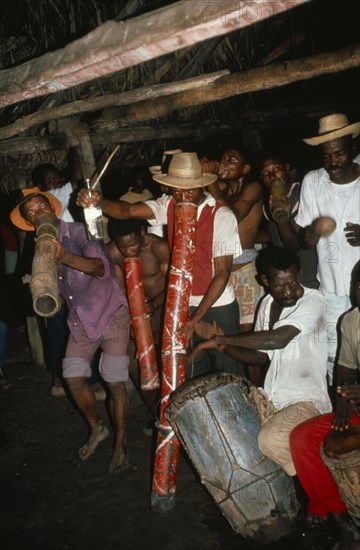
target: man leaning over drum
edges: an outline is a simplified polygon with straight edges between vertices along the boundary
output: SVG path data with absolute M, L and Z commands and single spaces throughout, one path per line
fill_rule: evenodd
M 209 326 L 199 325 L 197 329 L 202 336 L 213 338 L 200 343 L 193 353 L 197 353 L 198 349 L 217 348 L 250 366 L 265 367 L 271 361 L 264 380 L 264 390 L 252 388 L 258 406 L 262 426 L 258 435 L 258 442 L 262 453 L 278 463 L 291 476 L 297 475 L 291 455 L 289 437 L 293 428 L 304 421 L 323 413 L 331 411 L 331 404 L 327 390 L 326 379 L 327 352 L 325 343 L 324 298 L 318 290 L 301 287 L 299 282 L 300 262 L 296 253 L 284 248 L 274 247 L 265 251 L 261 261 L 261 280 L 269 291 L 259 304 L 254 332 L 241 333 L 235 336 L 215 335 Z

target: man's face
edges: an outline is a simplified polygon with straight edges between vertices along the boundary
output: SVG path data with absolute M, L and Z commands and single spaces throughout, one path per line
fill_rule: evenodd
M 321 150 L 323 162 L 323 166 L 329 175 L 331 180 L 335 183 L 348 183 L 352 180 L 351 169 L 352 167 L 353 151 L 352 141 L 350 136 L 344 136 L 344 137 L 332 140 L 321 144 Z
M 136 257 L 139 255 L 141 247 L 141 236 L 134 233 L 124 236 L 114 238 L 115 243 L 118 249 L 124 257 L 129 258 Z
M 299 274 L 295 265 L 293 265 L 285 271 L 284 271 L 273 268 L 270 269 L 269 276 L 270 277 L 262 276 L 263 282 L 269 287 L 270 293 L 274 300 L 276 302 L 283 307 L 293 307 L 302 296 L 303 296 L 304 290 L 299 281 Z
M 42 176 L 42 185 L 41 189 L 44 191 L 60 188 L 64 185 L 64 178 L 58 170 L 54 167 L 53 169 L 51 168 L 45 170 Z
M 266 159 L 263 163 L 260 169 L 260 178 L 263 184 L 269 187 L 271 182 L 274 178 L 278 178 L 282 180 L 286 184 L 288 183 L 289 177 L 287 172 L 286 167 L 280 160 L 276 159 Z
M 48 212 L 53 213 L 55 218 L 54 211 L 51 204 L 47 200 L 44 196 L 38 195 L 28 200 L 22 207 L 23 216 L 28 224 L 31 226 L 35 226 L 35 222 L 36 216 L 40 213 Z
M 185 202 L 191 203 L 197 205 L 198 205 L 203 201 L 205 196 L 204 193 L 203 188 L 186 189 L 174 188 L 171 188 L 172 195 L 176 203 Z
M 145 178 L 145 174 L 139 173 L 134 179 L 131 183 L 132 190 L 133 192 L 142 193 L 144 190 L 146 186 Z
M 224 166 L 224 169 L 220 177 L 221 179 L 228 180 L 237 180 L 241 178 L 244 174 L 244 170 L 246 166 L 245 160 L 241 154 L 236 150 L 229 150 L 225 151 L 222 157 L 222 162 Z

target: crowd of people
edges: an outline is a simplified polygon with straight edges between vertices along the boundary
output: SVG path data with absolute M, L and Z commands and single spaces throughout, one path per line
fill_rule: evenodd
M 33 232 L 42 213 L 51 215 L 58 232 L 55 260 L 60 293 L 64 301 L 63 309 L 47 324 L 49 349 L 61 324 L 63 337 L 50 366 L 54 376 L 53 387 L 66 386 L 91 427 L 88 441 L 77 451 L 80 459 L 87 460 L 110 432 L 100 419 L 96 401 L 96 389 L 88 382 L 94 369 L 108 388 L 115 441 L 109 472 L 123 471 L 127 466 L 126 423 L 129 409 L 126 383 L 129 373 L 139 389 L 136 355 L 128 346 L 132 338 L 124 277 L 124 258 L 139 257 L 142 265 L 144 289 L 156 347 L 159 357 L 168 271 L 174 237 L 174 209 L 178 203 L 189 202 L 197 206 L 197 229 L 188 319 L 183 329 L 188 344 L 187 381 L 209 372 L 225 371 L 248 378 L 254 387 L 259 387 L 265 404 L 260 411 L 261 423 L 258 441 L 262 453 L 281 465 L 288 475 L 297 476 L 309 501 L 305 521 L 309 528 L 332 521 L 337 530 L 338 549 L 360 549 L 360 534 L 337 485 L 321 458 L 320 449 L 325 437 L 331 430 L 346 433 L 350 425 L 360 425 L 360 395 L 358 382 L 360 371 L 360 168 L 355 139 L 360 134 L 360 123 L 349 124 L 345 114 L 333 114 L 320 118 L 318 136 L 303 139 L 308 144 L 319 148 L 322 167 L 307 173 L 300 183 L 296 169 L 277 153 L 265 154 L 253 167 L 243 149 L 225 149 L 217 159 L 201 158 L 194 152 L 179 152 L 173 155 L 166 172 L 156 171 L 153 178 L 163 193 L 157 199 L 146 189 L 144 169 L 132 170 L 129 191 L 118 200 L 108 200 L 97 191 L 80 190 L 77 194 L 77 207 L 99 206 L 108 220 L 109 242 L 88 241 L 83 222 L 74 221 L 69 211 L 70 196 L 81 177 L 78 173 L 68 185 L 55 167 L 45 164 L 33 171 L 32 187 L 26 190 L 11 215 L 12 222 L 20 230 Z M 279 218 L 274 215 L 274 180 L 280 186 L 284 215 Z M 152 418 L 156 420 L 159 394 L 142 394 Z M 161 227 L 166 238 L 151 233 L 147 228 Z M 64 315 L 68 325 L 64 331 Z

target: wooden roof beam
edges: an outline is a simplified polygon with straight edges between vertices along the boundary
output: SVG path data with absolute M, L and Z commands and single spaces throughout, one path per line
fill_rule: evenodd
M 41 110 L 19 118 L 14 123 L 0 129 L 0 140 L 10 138 L 23 132 L 34 126 L 53 120 L 61 119 L 75 114 L 106 109 L 106 108 L 143 101 L 144 98 L 153 99 L 170 94 L 195 88 L 203 88 L 218 78 L 230 73 L 227 69 L 213 73 L 206 74 L 180 81 L 137 88 L 122 93 L 110 94 L 104 96 L 92 97 L 57 106 L 49 109 Z
M 5 106 L 47 94 L 55 93 L 93 79 L 102 77 L 197 43 L 216 36 L 220 36 L 250 25 L 308 2 L 312 0 L 291 0 L 291 2 L 271 2 L 266 0 L 250 1 L 216 0 L 196 2 L 192 0 L 182 0 L 166 7 L 125 21 L 108 21 L 92 31 L 84 37 L 69 44 L 63 49 L 45 54 L 38 58 L 27 62 L 19 66 L 0 71 L 0 106 Z
M 121 120 L 121 125 L 134 124 L 160 118 L 180 109 L 207 104 L 246 93 L 266 90 L 317 77 L 341 72 L 346 70 L 360 67 L 360 43 L 342 49 L 318 54 L 294 60 L 280 62 L 224 76 L 211 83 L 206 87 L 194 90 L 189 90 L 149 101 L 145 101 L 113 109 L 109 109 L 92 124 L 92 131 L 100 129 L 102 125 L 108 125 L 110 121 Z

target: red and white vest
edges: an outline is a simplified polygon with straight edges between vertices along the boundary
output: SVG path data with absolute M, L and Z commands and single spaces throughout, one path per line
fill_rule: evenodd
M 223 203 L 216 202 L 215 206 L 205 205 L 197 221 L 196 241 L 195 245 L 194 260 L 193 277 L 191 294 L 194 296 L 203 296 L 205 293 L 213 277 L 213 249 L 214 245 L 213 240 L 215 214 L 219 208 L 223 206 Z M 167 212 L 167 232 L 170 250 L 172 250 L 174 233 L 174 217 L 175 199 L 169 201 Z

